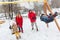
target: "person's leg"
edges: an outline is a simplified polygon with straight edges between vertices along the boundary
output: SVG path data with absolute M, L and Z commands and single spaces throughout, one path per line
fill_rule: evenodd
M 17 36 L 16 35 L 16 39 L 19 40 Z
M 34 29 L 33 25 L 34 27 L 34 23 L 31 23 L 32 29 L 33 30 Z
M 56 11 L 55 14 L 52 16 L 54 17 L 58 16 L 58 13 Z
M 17 32 L 15 32 L 16 39 L 19 40 L 19 37 L 17 36 L 19 36 Z
M 48 27 L 49 27 L 47 22 L 46 24 L 48 29 Z
M 36 30 L 38 31 L 38 28 L 36 23 L 35 21 Z
M 21 34 L 20 36 L 19 32 L 17 32 L 18 38 L 21 38 Z
M 48 16 L 45 16 L 44 19 L 45 24 L 46 23 L 48 29 L 48 22 L 49 22 L 48 18 L 49 20 Z
M 21 35 L 19 35 L 19 38 L 21 38 Z
M 21 31 L 23 34 L 23 27 L 21 27 Z
M 19 32 L 21 31 L 20 28 L 19 24 L 18 26 Z
M 45 14 L 41 14 L 40 19 L 42 21 L 44 21 L 43 15 Z

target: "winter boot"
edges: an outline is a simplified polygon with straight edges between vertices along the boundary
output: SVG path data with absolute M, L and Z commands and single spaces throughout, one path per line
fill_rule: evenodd
M 54 12 L 56 13 L 52 16 L 54 17 L 58 16 L 57 12 Z
M 38 31 L 38 27 L 36 30 Z
M 32 29 L 33 30 L 34 30 L 33 26 Z

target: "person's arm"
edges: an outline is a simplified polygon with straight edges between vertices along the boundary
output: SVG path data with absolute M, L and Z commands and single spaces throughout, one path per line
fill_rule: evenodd
M 2 24 L 6 21 L 0 21 L 0 24 Z
M 35 12 L 35 20 L 37 16 Z
M 17 19 L 17 17 L 15 17 L 15 21 L 17 25 L 18 24 Z
M 28 17 L 29 19 L 29 15 L 28 13 Z
M 23 25 L 23 17 L 21 17 L 22 23 Z

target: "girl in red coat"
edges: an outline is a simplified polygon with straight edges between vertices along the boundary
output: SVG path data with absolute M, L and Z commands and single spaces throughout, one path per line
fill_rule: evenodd
M 23 24 L 23 18 L 20 13 L 21 12 L 19 12 L 16 17 L 15 19 L 19 29 L 20 30 L 18 31 L 23 33 L 23 26 L 22 28 Z
M 32 30 L 35 28 L 33 27 L 35 23 L 36 29 L 38 32 L 38 28 L 36 22 L 36 13 L 35 13 L 31 10 L 29 10 L 28 18 L 29 18 L 32 26 Z

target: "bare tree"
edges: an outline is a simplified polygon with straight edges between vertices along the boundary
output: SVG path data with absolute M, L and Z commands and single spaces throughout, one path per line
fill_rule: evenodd
M 51 0 L 52 5 L 51 6 L 55 8 L 59 8 L 60 6 L 60 0 Z
M 13 19 L 13 12 L 16 13 L 19 9 L 17 6 L 17 4 L 3 4 L 2 7 L 5 13 L 5 16 L 10 18 Z M 15 1 L 13 0 L 7 0 L 10 1 Z M 4 1 L 5 0 L 3 0 L 3 1 Z M 7 15 L 7 13 L 8 13 L 8 14 Z

